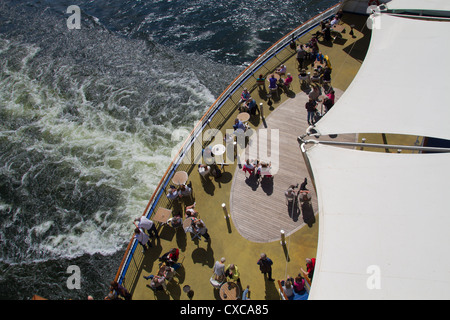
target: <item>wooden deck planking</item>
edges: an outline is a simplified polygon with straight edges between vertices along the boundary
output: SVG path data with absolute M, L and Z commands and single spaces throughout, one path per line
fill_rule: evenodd
M 258 134 L 253 136 L 250 143 L 255 143 L 254 139 L 258 137 L 261 129 L 278 129 L 279 133 L 279 160 L 275 154 L 268 153 L 272 158 L 272 168 L 278 164 L 278 171 L 274 176 L 272 182 L 265 177 L 260 184 L 255 184 L 253 179 L 246 179 L 241 167 L 236 169 L 230 197 L 230 209 L 231 217 L 239 233 L 248 240 L 256 242 L 269 242 L 280 240 L 282 229 L 288 236 L 306 225 L 300 212 L 292 218 L 288 210 L 284 193 L 291 184 L 301 184 L 306 176 L 308 180 L 307 188 L 311 191 L 313 209 L 317 214 L 317 200 L 311 180 L 308 173 L 296 137 L 305 133 L 307 126 L 307 113 L 304 106 L 308 98 L 305 92 L 299 92 L 295 97 L 288 100 L 275 109 L 266 120 L 267 128 L 262 125 L 258 128 Z M 270 147 L 273 136 L 268 133 L 268 141 L 265 148 L 258 150 L 258 154 L 266 154 L 266 149 Z M 352 135 L 339 137 L 335 141 L 355 141 L 356 137 Z M 342 93 L 339 89 L 335 91 L 338 99 Z

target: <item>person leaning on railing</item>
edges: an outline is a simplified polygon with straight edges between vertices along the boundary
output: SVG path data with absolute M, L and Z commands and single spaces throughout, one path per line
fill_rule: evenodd
M 117 281 L 112 281 L 111 283 L 110 290 L 112 293 L 114 297 L 114 299 L 116 299 L 120 297 L 124 298 L 126 300 L 131 300 L 132 296 L 125 287 L 124 287 L 116 282 Z

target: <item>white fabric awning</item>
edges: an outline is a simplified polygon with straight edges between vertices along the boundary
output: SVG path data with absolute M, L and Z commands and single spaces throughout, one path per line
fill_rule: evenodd
M 376 19 L 368 52 L 359 72 L 344 94 L 330 111 L 317 123 L 316 128 L 321 134 L 358 133 L 394 133 L 442 138 L 450 140 L 450 125 L 449 127 L 450 110 L 448 94 L 450 93 L 450 58 L 450 46 L 447 40 L 450 33 L 450 22 L 425 21 L 394 16 L 387 14 L 380 14 Z
M 447 0 L 425 0 L 427 1 L 421 0 L 393 0 L 386 3 L 387 9 L 405 9 L 424 10 L 450 11 L 450 2 Z
M 366 152 L 315 144 L 306 152 L 311 165 L 317 191 L 319 211 L 319 241 L 316 266 L 309 299 L 450 299 L 450 258 L 448 251 L 450 240 L 450 210 L 447 194 L 450 189 L 450 154 L 407 154 Z
M 450 256 L 448 252 L 450 241 L 450 206 L 447 196 L 450 186 L 450 153 L 420 154 L 369 152 L 317 144 L 307 147 L 306 153 L 317 191 L 319 218 L 319 241 L 316 266 L 309 299 L 450 299 Z M 378 12 L 374 17 L 371 42 L 365 59 L 353 82 L 335 105 L 316 125 L 316 130 L 323 135 L 335 134 L 388 133 L 431 137 L 450 140 L 450 108 L 447 96 L 450 91 L 450 82 L 447 78 L 450 70 L 450 46 L 447 40 L 450 33 L 450 22 L 413 19 Z M 388 3 L 389 8 L 449 9 L 450 2 L 434 1 L 410 1 L 396 0 Z

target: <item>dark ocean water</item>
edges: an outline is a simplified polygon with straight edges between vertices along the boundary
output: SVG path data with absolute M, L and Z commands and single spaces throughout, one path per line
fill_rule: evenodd
M 90 294 L 96 299 L 103 299 L 116 272 L 132 234 L 132 219 L 142 214 L 152 193 L 171 160 L 173 150 L 180 141 L 178 137 L 189 131 L 215 99 L 238 74 L 261 53 L 290 30 L 339 1 L 332 0 L 198 1 L 179 0 L 167 1 L 69 0 L 24 1 L 0 0 L 0 299 L 29 299 L 36 294 L 52 299 L 84 299 Z M 71 14 L 65 12 L 71 4 L 81 8 L 81 29 L 69 30 L 66 23 Z M 67 268 L 72 265 L 79 266 L 81 273 L 81 289 L 69 289 Z

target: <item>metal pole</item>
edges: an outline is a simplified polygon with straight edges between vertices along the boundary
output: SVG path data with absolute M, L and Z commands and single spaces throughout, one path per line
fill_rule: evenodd
M 361 147 L 359 148 L 366 147 L 381 148 L 386 149 L 386 148 L 390 149 L 413 150 L 417 151 L 440 152 L 450 152 L 450 148 L 427 147 L 417 146 L 395 145 L 378 144 L 370 143 L 347 142 L 329 141 L 305 140 L 301 142 L 306 144 L 311 143 L 323 144 L 328 145 L 346 146 Z

